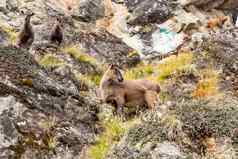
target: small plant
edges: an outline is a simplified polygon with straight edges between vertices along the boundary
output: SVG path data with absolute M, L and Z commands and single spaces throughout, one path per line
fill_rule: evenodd
M 99 138 L 96 144 L 90 147 L 89 151 L 89 156 L 93 159 L 101 159 L 105 158 L 111 146 L 116 142 L 118 142 L 121 136 L 125 131 L 125 129 L 123 126 L 122 122 L 118 119 L 114 118 L 112 118 L 105 120 L 103 123 L 104 131 Z
M 57 57 L 51 54 L 48 54 L 44 56 L 39 62 L 39 64 L 47 68 L 49 68 L 61 66 L 65 64 L 64 62 Z
M 74 46 L 71 46 L 63 48 L 63 52 L 67 53 L 80 62 L 87 63 L 91 63 L 89 64 L 95 65 L 97 62 L 97 60 L 93 57 L 83 52 L 83 51 L 80 47 Z
M 218 73 L 213 70 L 204 70 L 200 73 L 201 75 L 201 79 L 198 83 L 195 90 L 194 89 L 193 96 L 199 98 L 205 97 L 212 96 L 218 93 L 218 77 L 219 79 Z

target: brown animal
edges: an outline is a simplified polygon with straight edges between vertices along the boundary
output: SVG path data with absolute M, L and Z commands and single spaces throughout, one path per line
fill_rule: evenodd
M 51 30 L 50 41 L 53 43 L 57 43 L 57 45 L 60 45 L 62 43 L 63 39 L 62 24 L 62 23 L 61 19 L 57 18 L 56 21 L 55 25 L 53 27 L 52 32 Z
M 17 38 L 16 46 L 17 45 L 19 47 L 25 48 L 29 48 L 33 42 L 34 40 L 34 32 L 30 22 L 31 18 L 34 14 L 35 13 L 31 13 L 31 14 L 26 15 L 25 19 L 24 24 Z
M 110 65 L 108 69 L 104 74 L 101 80 L 99 89 L 100 95 L 102 101 L 108 103 L 113 103 L 115 104 L 117 108 L 117 112 L 121 115 L 123 111 L 123 107 L 126 106 L 143 106 L 147 105 L 150 109 L 154 109 L 155 104 L 157 101 L 157 96 L 160 91 L 160 89 L 159 85 L 147 80 L 123 80 L 123 77 L 118 67 L 114 65 Z

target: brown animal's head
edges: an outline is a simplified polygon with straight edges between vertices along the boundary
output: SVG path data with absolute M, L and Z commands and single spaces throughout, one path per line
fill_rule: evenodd
M 119 67 L 117 65 L 111 64 L 110 64 L 108 68 L 104 74 L 101 82 L 105 84 L 110 84 L 123 82 L 123 80 L 124 80 Z
M 30 22 L 31 17 L 35 14 L 33 13 L 29 13 L 31 14 L 27 14 L 25 18 L 25 22 L 27 23 L 31 23 Z
M 119 82 L 123 82 L 123 80 L 124 80 L 121 72 L 119 67 L 118 66 L 114 64 L 110 64 L 109 67 L 109 69 L 108 69 L 111 74 L 112 75 L 110 75 L 113 80 Z
M 59 27 L 63 27 L 63 19 L 61 17 L 57 17 L 56 20 L 55 24 Z

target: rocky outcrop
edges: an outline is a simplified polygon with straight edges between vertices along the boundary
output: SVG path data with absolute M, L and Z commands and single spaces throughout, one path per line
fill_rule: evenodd
M 20 50 L 10 46 L 8 47 L 0 47 L 0 82 L 0 100 L 1 104 L 0 109 L 0 141 L 0 158 L 17 158 L 21 157 L 26 158 L 55 158 L 65 158 L 65 156 L 78 156 L 82 155 L 84 147 L 93 142 L 96 131 L 97 113 L 95 102 L 93 104 L 83 97 L 79 96 L 80 85 L 79 81 L 75 80 L 72 74 L 68 73 L 60 73 L 56 75 L 54 73 L 50 73 L 40 67 L 34 59 L 24 50 Z

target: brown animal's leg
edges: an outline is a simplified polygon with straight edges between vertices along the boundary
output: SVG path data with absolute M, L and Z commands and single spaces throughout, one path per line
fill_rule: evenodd
M 157 93 L 154 91 L 146 91 L 145 95 L 145 99 L 148 106 L 151 110 L 154 110 L 155 108 L 155 106 L 157 102 Z
M 116 98 L 116 102 L 117 108 L 116 106 L 117 110 L 117 114 L 121 117 L 123 117 L 123 114 L 125 101 L 123 97 L 118 97 Z

